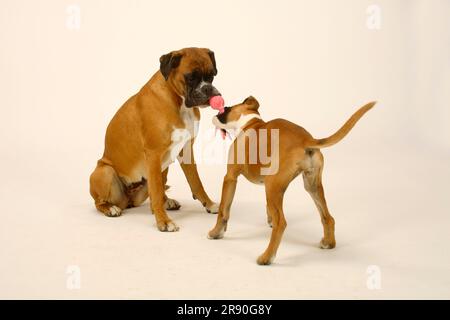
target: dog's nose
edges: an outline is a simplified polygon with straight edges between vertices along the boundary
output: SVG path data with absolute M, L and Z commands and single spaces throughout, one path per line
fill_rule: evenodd
M 220 93 L 214 86 L 210 84 L 205 84 L 201 89 L 201 91 L 205 96 L 210 97 L 220 95 Z
M 211 85 L 204 85 L 201 90 L 204 95 L 208 96 L 208 97 L 212 95 L 214 87 Z
M 220 122 L 224 124 L 226 124 L 227 120 L 226 122 L 227 114 L 231 111 L 231 107 L 225 107 L 223 113 L 219 114 L 216 116 L 219 121 Z

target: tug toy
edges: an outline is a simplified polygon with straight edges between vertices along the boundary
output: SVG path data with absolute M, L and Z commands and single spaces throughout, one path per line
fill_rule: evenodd
M 221 97 L 223 96 L 217 95 L 219 96 L 214 96 L 210 98 L 209 103 L 212 108 L 219 111 L 219 114 L 222 114 L 224 111 L 224 104 L 225 106 L 224 99 Z M 220 129 L 222 139 L 225 139 L 227 135 L 227 134 L 226 130 L 222 129 Z M 216 128 L 216 134 L 218 129 L 219 128 Z
M 225 106 L 224 99 L 221 97 L 223 96 L 217 95 L 219 96 L 214 96 L 210 98 L 209 103 L 212 108 L 219 111 L 220 114 L 224 112 L 224 104 Z

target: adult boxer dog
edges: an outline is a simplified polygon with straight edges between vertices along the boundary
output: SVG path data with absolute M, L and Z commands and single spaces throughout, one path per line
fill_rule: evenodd
M 108 217 L 119 217 L 124 209 L 139 206 L 150 194 L 150 207 L 156 218 L 157 226 L 160 231 L 178 231 L 178 227 L 167 215 L 166 210 L 177 210 L 181 205 L 175 200 L 169 198 L 165 195 L 168 167 L 177 157 L 189 184 L 194 198 L 199 200 L 209 213 L 217 213 L 219 207 L 206 194 L 199 177 L 191 148 L 186 149 L 191 153 L 183 156 L 184 161 L 180 161 L 185 146 L 192 147 L 200 118 L 199 108 L 207 106 L 210 98 L 221 94 L 212 84 L 217 71 L 214 53 L 208 49 L 198 48 L 187 48 L 169 53 L 160 57 L 160 68 L 143 88 L 120 108 L 111 121 L 106 132 L 104 153 L 90 177 L 90 193 L 94 199 L 96 208 Z
M 324 249 L 334 248 L 336 244 L 334 232 L 335 223 L 327 208 L 322 182 L 323 156 L 319 149 L 334 145 L 346 136 L 360 118 L 374 106 L 375 102 L 368 103 L 353 114 L 347 122 L 332 136 L 322 139 L 315 139 L 303 128 L 293 123 L 283 119 L 277 119 L 267 122 L 262 121 L 258 111 L 259 103 L 255 98 L 249 97 L 241 104 L 225 108 L 224 112 L 213 118 L 213 124 L 219 129 L 229 131 L 237 131 L 237 137 L 230 148 L 227 170 L 223 183 L 222 194 L 216 226 L 209 232 L 208 237 L 213 240 L 222 238 L 227 227 L 231 205 L 235 192 L 238 176 L 242 174 L 251 182 L 265 185 L 268 223 L 273 227 L 270 243 L 264 253 L 257 258 L 257 263 L 261 265 L 271 264 L 276 254 L 284 231 L 287 226 L 282 205 L 284 193 L 291 181 L 302 172 L 304 183 L 304 187 L 314 200 L 320 214 L 324 232 L 324 236 L 320 243 L 320 247 Z M 262 161 L 263 155 L 269 155 L 271 159 Z M 278 139 L 272 139 L 275 134 Z M 268 140 L 262 142 L 263 137 Z

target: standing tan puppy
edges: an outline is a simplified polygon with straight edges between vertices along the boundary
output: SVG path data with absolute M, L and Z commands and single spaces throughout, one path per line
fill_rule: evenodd
M 106 132 L 104 153 L 90 177 L 90 192 L 95 201 L 96 208 L 107 216 L 112 217 L 120 216 L 125 208 L 139 206 L 150 195 L 151 208 L 156 218 L 157 226 L 160 231 L 177 231 L 178 227 L 167 215 L 166 210 L 177 210 L 181 206 L 176 200 L 170 199 L 165 194 L 168 166 L 178 157 L 183 171 L 190 186 L 194 199 L 198 199 L 209 213 L 217 213 L 218 207 L 206 194 L 199 177 L 191 148 L 196 135 L 200 118 L 199 107 L 206 107 L 210 98 L 220 94 L 212 84 L 214 77 L 217 73 L 214 53 L 208 49 L 194 48 L 187 48 L 161 56 L 160 61 L 160 68 L 140 91 L 129 99 L 118 111 L 111 121 Z M 189 155 L 184 155 L 181 162 L 182 151 L 189 150 Z
M 257 263 L 261 265 L 271 264 L 276 254 L 284 231 L 287 226 L 283 211 L 283 197 L 285 191 L 292 180 L 302 173 L 305 187 L 313 199 L 320 214 L 324 232 L 324 236 L 320 243 L 320 247 L 326 249 L 334 248 L 336 244 L 334 231 L 335 223 L 327 208 L 322 182 L 323 156 L 319 149 L 331 146 L 343 139 L 363 115 L 374 106 L 375 102 L 368 103 L 353 114 L 347 122 L 333 135 L 324 139 L 315 139 L 302 127 L 283 119 L 276 119 L 265 123 L 258 114 L 259 103 L 255 98 L 249 97 L 241 104 L 225 108 L 225 112 L 213 118 L 214 125 L 222 130 L 229 131 L 237 131 L 237 137 L 230 148 L 227 171 L 223 184 L 221 201 L 216 225 L 209 233 L 208 237 L 213 240 L 222 238 L 227 227 L 232 202 L 235 192 L 238 176 L 242 174 L 251 182 L 265 185 L 268 223 L 273 227 L 270 242 L 265 252 L 257 259 Z

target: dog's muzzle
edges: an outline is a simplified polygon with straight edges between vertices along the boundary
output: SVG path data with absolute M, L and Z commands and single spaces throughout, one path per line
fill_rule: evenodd
M 187 88 L 187 95 L 185 103 L 187 107 L 208 107 L 210 98 L 214 96 L 221 95 L 219 91 L 210 83 L 202 82 L 195 89 Z
M 231 111 L 231 107 L 225 107 L 223 113 L 220 113 L 216 116 L 219 121 L 223 124 L 226 124 L 227 122 L 227 116 L 230 111 Z

